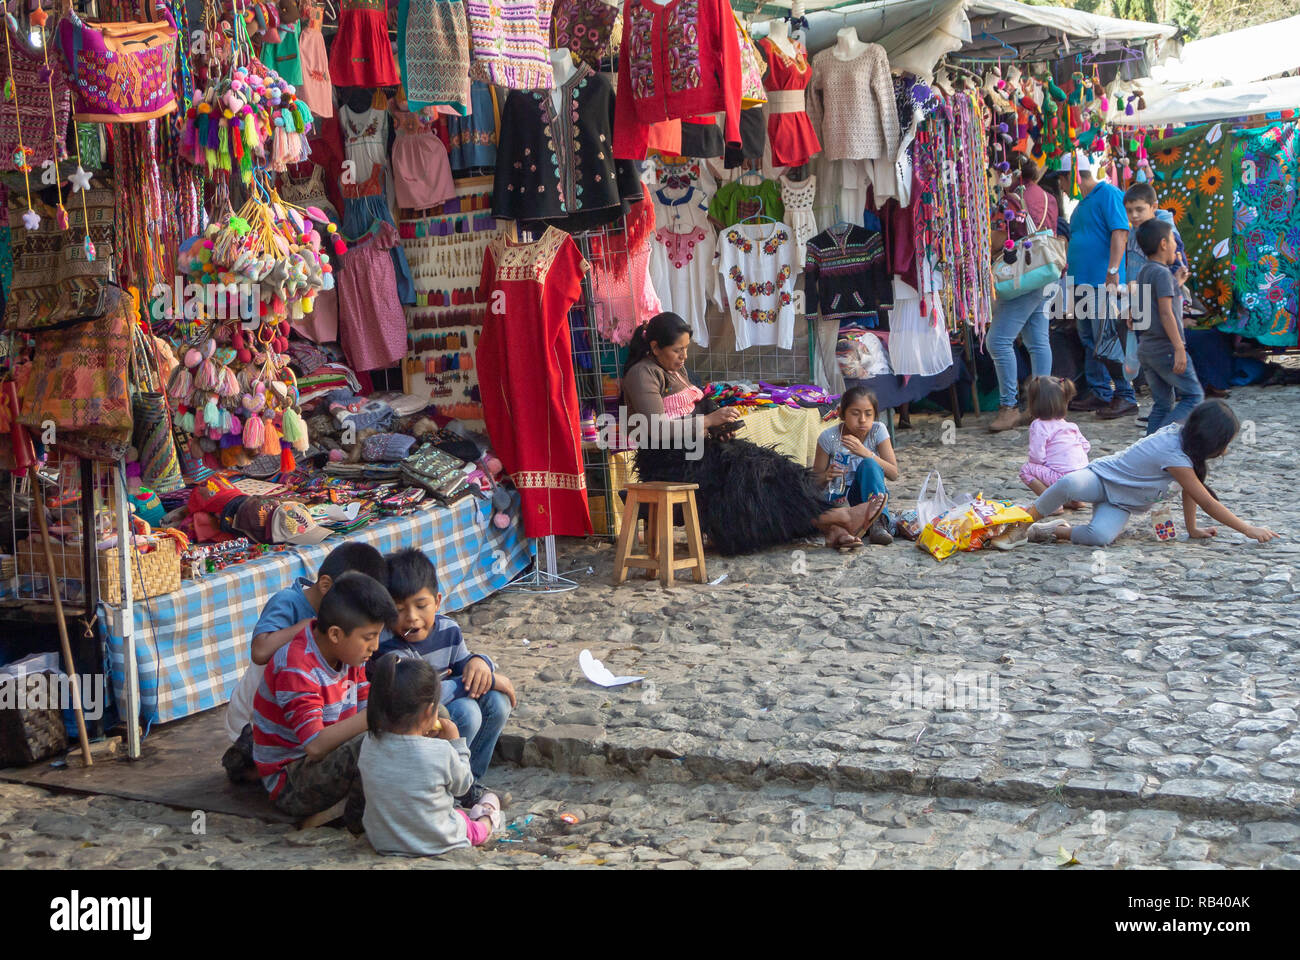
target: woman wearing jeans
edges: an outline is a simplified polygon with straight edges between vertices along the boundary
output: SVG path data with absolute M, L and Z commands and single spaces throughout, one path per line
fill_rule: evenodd
M 1050 376 L 1052 365 L 1049 331 L 1050 323 L 1047 308 L 1051 298 L 1042 288 L 1010 300 L 997 299 L 986 341 L 986 346 L 995 366 L 1000 395 L 1000 408 L 989 429 L 995 433 L 1019 426 L 1021 418 L 1017 405 L 1018 396 L 1017 361 L 1014 346 L 1017 337 L 1021 337 L 1030 356 L 1032 377 Z M 1038 184 L 1039 168 L 1029 156 L 1019 155 L 1018 165 L 1022 190 L 1020 195 L 1008 190 L 1007 199 L 1025 217 L 1008 223 L 1009 238 L 1016 240 L 1041 229 L 1049 228 L 1056 232 L 1059 209 L 1057 200 Z

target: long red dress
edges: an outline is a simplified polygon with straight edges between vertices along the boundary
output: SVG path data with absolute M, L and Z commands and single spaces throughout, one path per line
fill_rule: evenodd
M 338 31 L 331 46 L 329 58 L 329 78 L 335 86 L 383 87 L 400 85 L 400 75 L 393 56 L 388 34 L 386 0 L 342 0 Z
M 803 44 L 790 40 L 797 54 L 794 58 L 787 57 L 769 38 L 764 37 L 758 43 L 768 60 L 769 68 L 764 78 L 764 86 L 769 96 L 767 111 L 768 134 L 773 166 L 786 167 L 803 165 L 822 148 L 811 122 L 805 111 L 805 91 L 811 76 L 811 68 Z
M 521 495 L 526 536 L 586 536 L 592 533 L 582 456 L 580 420 L 567 311 L 581 297 L 581 280 L 589 266 L 568 234 L 550 226 L 534 243 L 519 243 L 502 236 L 492 242 L 485 253 L 479 294 L 488 307 L 475 359 L 485 420 L 494 450 Z

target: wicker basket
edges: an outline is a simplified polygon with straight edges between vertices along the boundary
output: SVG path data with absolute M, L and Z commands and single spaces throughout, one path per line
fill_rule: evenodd
M 181 582 L 180 550 L 175 539 L 167 538 L 160 541 L 158 548 L 147 554 L 132 552 L 131 574 L 133 599 L 161 596 L 180 588 Z M 99 591 L 101 599 L 112 604 L 118 604 L 122 601 L 120 576 L 120 552 L 116 547 L 98 552 Z M 38 543 L 22 540 L 17 543 L 17 568 L 20 575 L 38 574 L 44 575 L 48 573 L 43 550 Z M 74 557 L 55 554 L 55 578 L 85 580 L 80 554 Z

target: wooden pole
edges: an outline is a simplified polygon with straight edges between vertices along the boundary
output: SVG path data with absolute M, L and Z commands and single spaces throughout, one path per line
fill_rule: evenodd
M 73 707 L 83 759 L 87 767 L 93 764 L 82 705 L 78 677 L 73 659 L 48 530 L 44 497 L 36 465 L 32 463 L 28 468 L 33 508 L 36 513 L 40 529 L 43 549 L 60 637 L 61 647 L 73 702 Z M 88 531 L 87 536 L 94 535 Z

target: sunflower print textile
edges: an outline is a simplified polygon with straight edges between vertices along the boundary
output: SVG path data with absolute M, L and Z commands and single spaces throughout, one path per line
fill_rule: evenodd
M 1297 312 L 1300 302 L 1300 208 L 1297 204 L 1296 179 L 1300 171 L 1300 134 L 1295 123 L 1280 123 L 1256 130 L 1242 131 L 1235 139 L 1232 154 L 1233 199 L 1232 280 L 1235 302 L 1235 314 L 1221 329 L 1254 338 L 1269 346 L 1297 346 Z
M 1233 307 L 1230 249 L 1233 223 L 1233 181 L 1230 169 L 1232 136 L 1224 124 L 1203 125 L 1161 140 L 1148 140 L 1148 154 L 1154 174 L 1159 206 L 1173 213 L 1177 227 L 1185 243 L 1190 272 L 1188 287 L 1210 306 L 1229 316 Z

